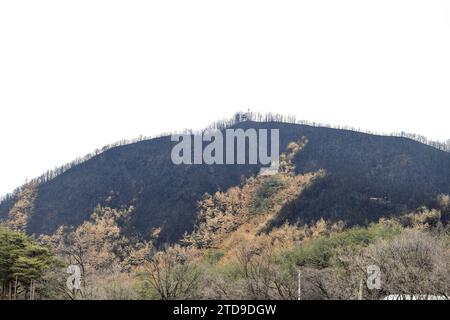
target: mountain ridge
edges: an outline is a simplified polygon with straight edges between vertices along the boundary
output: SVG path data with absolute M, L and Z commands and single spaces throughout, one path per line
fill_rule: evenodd
M 247 120 L 234 123 L 226 127 L 280 129 L 280 146 L 282 150 L 288 143 L 306 137 L 309 141 L 302 152 L 294 158 L 297 173 L 302 174 L 324 169 L 328 174 L 308 189 L 282 213 L 274 225 L 300 220 L 306 222 L 323 218 L 333 220 L 344 219 L 353 224 L 364 224 L 384 216 L 397 215 L 424 205 L 433 205 L 433 200 L 439 193 L 450 193 L 450 154 L 419 142 L 403 137 L 373 135 L 356 131 L 278 122 L 257 122 Z M 136 209 L 128 227 L 128 231 L 147 237 L 154 229 L 161 228 L 161 242 L 175 242 L 186 232 L 192 231 L 199 201 L 205 193 L 211 194 L 240 184 L 243 180 L 259 172 L 260 165 L 188 165 L 174 166 L 169 159 L 172 145 L 169 135 L 110 148 L 38 185 L 37 195 L 28 226 L 28 233 L 51 233 L 61 224 L 77 225 L 86 220 L 97 205 L 116 207 L 133 205 Z M 5 218 L 16 200 L 12 198 L 0 203 L 0 217 Z

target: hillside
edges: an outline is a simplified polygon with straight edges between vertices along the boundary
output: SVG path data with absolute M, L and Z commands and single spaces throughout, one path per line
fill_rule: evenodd
M 439 208 L 431 210 L 425 207 L 410 213 L 390 218 L 384 218 L 362 227 L 358 226 L 349 227 L 341 221 L 330 222 L 320 219 L 311 224 L 284 224 L 278 227 L 269 227 L 291 203 L 324 177 L 323 171 L 296 176 L 290 169 L 276 174 L 251 177 L 239 186 L 207 196 L 200 202 L 196 225 L 193 232 L 184 236 L 180 243 L 161 249 L 149 262 L 149 269 L 143 269 L 154 280 L 141 287 L 140 296 L 147 298 L 164 298 L 168 296 L 167 291 L 161 289 L 160 284 L 170 282 L 163 276 L 159 276 L 162 266 L 181 263 L 191 273 L 186 273 L 186 282 L 193 278 L 188 277 L 193 274 L 199 284 L 191 288 L 188 295 L 184 292 L 171 292 L 171 296 L 192 296 L 203 299 L 299 299 L 299 269 L 301 273 L 302 299 L 359 299 L 359 295 L 367 299 L 380 299 L 394 292 L 408 293 L 413 292 L 437 292 L 448 298 L 450 227 L 445 221 L 450 213 L 449 196 L 440 197 Z M 367 274 L 367 266 L 375 262 L 382 270 L 384 284 L 377 291 L 357 285 Z M 288 150 L 295 150 L 301 145 L 293 142 Z M 411 281 L 407 279 L 426 279 L 426 281 Z M 424 264 L 433 267 L 423 269 Z
M 294 160 L 298 174 L 312 173 L 322 169 L 327 173 L 281 211 L 272 223 L 276 227 L 287 221 L 294 222 L 298 220 L 305 222 L 318 219 L 343 220 L 350 224 L 364 224 L 383 216 L 398 215 L 426 204 L 432 207 L 434 200 L 439 193 L 450 193 L 450 154 L 427 145 L 405 138 L 372 135 L 353 131 L 276 122 L 260 122 L 244 121 L 234 126 L 244 128 L 279 128 L 282 149 L 290 142 L 306 137 L 309 142 Z M 243 178 L 256 174 L 261 169 L 257 166 L 223 165 L 173 165 L 170 159 L 172 144 L 169 137 L 160 137 L 113 148 L 69 169 L 52 179 L 38 185 L 27 228 L 29 233 L 52 233 L 61 225 L 78 225 L 88 218 L 96 206 L 123 207 L 134 206 L 135 211 L 125 227 L 128 233 L 136 232 L 147 237 L 154 229 L 161 228 L 160 242 L 172 242 L 179 239 L 187 231 L 191 231 L 194 226 L 198 202 L 206 192 L 211 194 L 240 184 Z M 0 203 L 0 217 L 5 218 L 17 199 L 16 197 Z

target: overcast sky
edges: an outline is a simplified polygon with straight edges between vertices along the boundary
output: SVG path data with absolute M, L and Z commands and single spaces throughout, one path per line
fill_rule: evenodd
M 450 2 L 426 0 L 326 1 L 265 1 L 261 0 L 191 1 L 81 1 L 27 1 L 0 1 L 0 195 L 10 191 L 25 180 L 116 140 L 186 128 L 200 128 L 215 120 L 230 116 L 237 110 L 269 111 L 296 115 L 298 119 L 359 127 L 380 132 L 403 131 L 419 133 L 433 139 L 450 139 Z

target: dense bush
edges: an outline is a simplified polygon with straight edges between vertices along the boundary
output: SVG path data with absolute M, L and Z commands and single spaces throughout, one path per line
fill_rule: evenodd
M 324 268 L 330 266 L 331 258 L 343 248 L 352 248 L 360 246 L 365 246 L 380 239 L 388 239 L 401 233 L 402 228 L 398 223 L 393 222 L 381 224 L 373 224 L 367 228 L 359 227 L 355 227 L 345 231 L 338 233 L 311 239 L 300 246 L 298 246 L 291 250 L 284 253 L 285 258 L 295 265 L 302 266 L 308 266 L 318 268 Z

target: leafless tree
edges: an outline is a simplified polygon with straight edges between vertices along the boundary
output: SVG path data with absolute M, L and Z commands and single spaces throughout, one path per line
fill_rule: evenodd
M 190 260 L 192 257 L 192 250 L 175 245 L 176 246 L 164 248 L 164 249 L 151 255 L 145 263 L 145 268 L 148 274 L 146 280 L 154 290 L 155 289 L 159 296 L 163 300 L 174 299 L 195 298 L 195 292 L 199 284 L 200 271 Z

